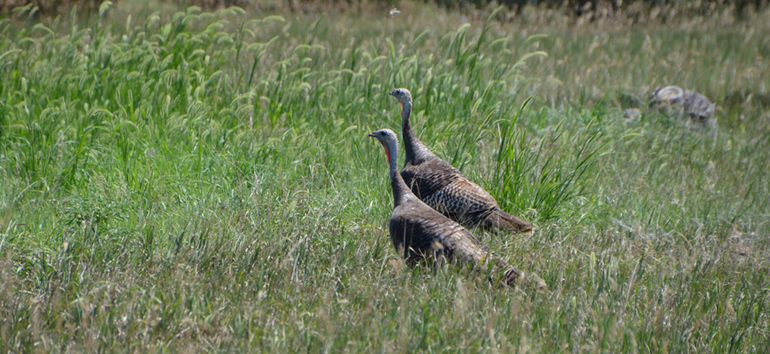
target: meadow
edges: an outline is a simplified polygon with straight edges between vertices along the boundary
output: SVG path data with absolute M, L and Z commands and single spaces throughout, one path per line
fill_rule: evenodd
M 493 11 L 471 17 L 418 4 L 403 6 L 400 16 L 244 12 L 238 8 L 209 12 L 196 8 L 115 7 L 106 1 L 97 13 L 72 12 L 55 18 L 30 18 L 28 8 L 0 19 L 0 352 L 642 352 L 767 352 L 770 347 L 770 205 L 770 25 L 765 12 L 737 20 L 726 12 L 663 25 L 577 24 L 556 12 L 532 12 L 502 23 Z M 386 227 L 393 206 L 383 149 L 366 134 L 383 127 L 400 131 L 399 105 L 386 93 L 397 87 L 410 88 L 416 103 L 412 121 L 421 140 L 496 197 L 503 209 L 521 215 L 538 227 L 532 234 L 513 235 L 473 230 L 475 235 L 517 268 L 540 275 L 548 289 L 502 288 L 460 266 L 449 265 L 435 272 L 425 267 L 406 267 L 397 259 Z M 646 108 L 640 121 L 622 119 L 623 108 L 644 107 L 650 90 L 668 83 L 699 91 L 717 102 L 717 126 L 704 130 Z

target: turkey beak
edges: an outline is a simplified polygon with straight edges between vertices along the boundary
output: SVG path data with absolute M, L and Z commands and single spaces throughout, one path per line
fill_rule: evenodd
M 394 91 L 395 93 L 395 90 L 388 93 L 388 94 L 392 96 L 395 96 Z
M 369 137 L 375 137 L 375 133 L 370 133 L 366 135 Z

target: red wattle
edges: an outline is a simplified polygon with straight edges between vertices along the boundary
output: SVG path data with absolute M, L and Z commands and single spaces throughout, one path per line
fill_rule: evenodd
M 383 142 L 381 142 L 381 144 L 383 147 L 385 151 L 387 159 L 388 159 L 388 163 L 390 164 L 390 153 L 387 145 Z

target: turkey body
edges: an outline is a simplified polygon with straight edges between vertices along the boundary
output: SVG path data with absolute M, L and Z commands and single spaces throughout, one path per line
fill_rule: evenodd
M 491 216 L 499 208 L 493 197 L 483 189 L 463 176 L 460 171 L 441 159 L 437 158 L 427 160 L 417 165 L 407 162 L 400 174 L 414 194 L 418 196 L 429 206 L 446 216 L 469 227 L 474 227 Z
M 394 247 L 402 258 L 418 261 L 427 258 L 443 258 L 450 259 L 456 256 L 470 260 L 476 263 L 482 262 L 488 251 L 475 237 L 459 224 L 448 219 L 422 202 L 416 197 L 406 198 L 404 202 L 394 208 L 389 224 L 389 230 Z

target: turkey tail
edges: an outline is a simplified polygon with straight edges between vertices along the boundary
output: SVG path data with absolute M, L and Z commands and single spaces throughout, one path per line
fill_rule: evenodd
M 503 277 L 503 280 L 507 285 L 512 286 L 518 283 L 522 283 L 526 278 L 525 274 L 521 271 L 515 268 L 508 266 L 506 271 Z
M 499 209 L 495 209 L 484 222 L 484 227 L 513 231 L 519 233 L 527 233 L 532 231 L 532 225 L 524 220 Z
M 526 273 L 516 268 L 509 265 L 502 260 L 498 260 L 498 267 L 499 267 L 505 270 L 500 286 L 501 285 L 525 287 L 530 287 L 539 290 L 547 290 L 548 287 L 545 281 L 537 275 L 533 273 Z

